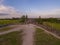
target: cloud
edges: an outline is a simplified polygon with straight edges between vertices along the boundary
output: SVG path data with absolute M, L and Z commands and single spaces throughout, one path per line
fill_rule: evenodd
M 45 10 L 42 11 L 38 10 L 33 10 L 30 12 L 28 12 L 28 13 L 31 18 L 33 14 L 33 18 L 35 16 L 36 17 L 40 17 L 38 16 L 45 17 L 60 17 L 60 9 L 57 8 L 57 9 Z
M 21 16 L 21 13 L 17 10 L 14 8 L 10 6 L 8 6 L 0 5 L 0 17 L 4 18 L 5 17 L 11 18 L 12 17 L 17 17 Z M 5 14 L 5 15 L 4 16 L 4 14 Z
M 10 14 L 4 13 L 0 13 L 0 16 L 8 15 Z
M 13 7 L 10 6 L 0 5 L 0 18 L 6 18 L 17 17 L 21 17 L 22 15 L 22 13 L 18 10 Z M 27 12 L 27 15 L 30 17 L 39 17 L 37 16 L 46 17 L 60 17 L 60 9 L 56 8 L 58 9 L 45 10 L 44 11 L 36 10 L 32 10 L 31 12 Z M 23 13 L 24 13 L 24 12 L 23 11 Z M 26 13 L 25 12 L 25 14 L 26 14 Z

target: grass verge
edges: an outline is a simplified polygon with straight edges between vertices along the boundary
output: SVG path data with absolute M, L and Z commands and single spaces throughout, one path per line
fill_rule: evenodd
M 6 27 L 4 27 L 0 29 L 0 32 L 7 31 L 16 27 L 17 26 L 9 26 L 11 27 L 8 26 Z
M 13 32 L 3 35 L 0 36 L 0 45 L 21 45 L 22 41 L 22 33 L 21 35 L 22 31 L 18 32 L 18 31 L 15 32 Z
M 60 45 L 60 39 L 58 39 L 51 35 L 45 32 L 41 29 L 37 28 L 35 34 L 35 42 L 34 40 L 35 44 L 36 45 Z
M 55 29 L 60 30 L 60 23 L 55 23 L 45 22 L 44 24 L 49 26 Z

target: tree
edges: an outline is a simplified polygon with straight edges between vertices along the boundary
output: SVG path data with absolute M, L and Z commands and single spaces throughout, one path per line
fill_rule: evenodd
M 39 16 L 38 21 L 39 24 L 43 24 L 43 22 L 41 16 Z
M 24 14 L 21 18 L 21 22 L 25 22 L 25 18 L 26 19 Z
M 26 22 L 28 18 L 27 14 L 26 17 L 24 14 L 21 18 L 21 22 Z
M 25 19 L 26 17 L 26 22 L 28 20 L 28 16 L 26 14 Z
M 40 24 L 41 17 L 39 16 L 40 17 L 35 19 L 38 24 Z

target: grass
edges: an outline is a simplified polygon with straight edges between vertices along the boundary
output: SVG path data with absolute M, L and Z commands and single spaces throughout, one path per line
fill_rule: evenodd
M 16 24 L 20 23 L 20 20 L 0 20 L 0 25 L 9 24 Z
M 14 28 L 16 26 L 10 26 L 12 27 L 7 26 L 9 27 L 4 27 L 0 29 L 0 32 L 7 31 Z
M 35 44 L 36 45 L 60 45 L 60 39 L 58 39 L 53 36 L 49 34 L 48 34 L 41 29 L 37 28 L 35 34 L 35 42 L 34 40 Z
M 3 35 L 0 36 L 0 45 L 21 45 L 22 41 L 22 33 L 21 35 L 22 31 L 18 32 L 18 31 L 15 32 L 13 32 Z
M 60 30 L 60 23 L 55 23 L 45 22 L 45 25 L 47 25 L 55 29 Z
M 0 20 L 0 26 L 11 24 L 18 24 L 22 21 L 18 20 L 11 20 L 3 19 L 5 20 Z M 0 29 L 0 32 L 9 30 L 15 27 L 4 27 Z

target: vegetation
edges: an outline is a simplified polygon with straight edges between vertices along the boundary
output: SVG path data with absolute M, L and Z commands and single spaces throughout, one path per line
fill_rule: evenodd
M 60 39 L 58 39 L 51 35 L 45 32 L 41 29 L 37 28 L 35 34 L 35 45 L 60 45 Z
M 0 32 L 7 31 L 11 29 L 15 28 L 15 26 L 5 26 L 7 27 L 0 28 Z
M 3 19 L 5 20 L 0 20 L 0 25 L 11 24 L 16 24 L 20 23 L 20 20 L 9 20 Z
M 38 18 L 35 19 L 38 24 L 46 25 L 47 26 L 57 30 L 60 30 L 60 19 L 58 18 L 40 18 L 42 17 Z
M 46 25 L 57 30 L 60 30 L 60 23 L 54 23 L 48 22 L 44 22 L 44 25 Z
M 60 23 L 60 19 L 58 18 L 43 18 L 42 20 L 45 22 L 49 22 L 56 23 Z
M 17 32 L 13 32 L 6 34 L 0 36 L 0 45 L 21 45 L 22 41 L 22 33 L 21 35 L 22 31 L 19 32 L 15 31 Z
M 23 23 L 27 21 L 28 17 L 27 14 L 25 17 L 24 14 L 21 18 L 21 22 Z
M 39 24 L 43 24 L 43 22 L 47 22 L 56 23 L 60 23 L 60 19 L 58 18 L 42 18 L 39 16 L 40 17 L 35 19 L 37 23 L 38 21 Z
M 41 17 L 39 16 L 40 17 L 35 19 L 38 24 L 43 24 L 43 21 Z
M 0 19 L 0 27 L 3 25 L 8 25 L 15 24 L 24 23 L 28 18 L 27 14 L 26 16 L 24 15 L 20 18 L 14 18 L 14 17 L 11 19 Z

